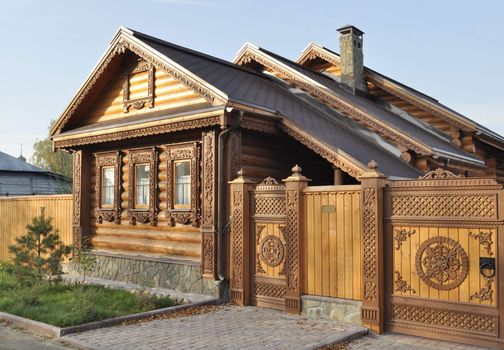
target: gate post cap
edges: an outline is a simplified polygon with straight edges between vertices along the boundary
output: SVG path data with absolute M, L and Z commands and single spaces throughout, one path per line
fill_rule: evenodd
M 287 182 L 302 182 L 300 181 L 308 182 L 312 180 L 307 178 L 301 173 L 302 169 L 299 165 L 296 164 L 291 170 L 292 170 L 292 175 L 287 178 L 282 180 L 282 181 Z
M 256 183 L 250 179 L 246 177 L 246 172 L 245 172 L 242 167 L 237 173 L 237 177 L 233 180 L 228 182 L 231 184 L 235 183 L 243 183 L 241 184 L 248 183 Z

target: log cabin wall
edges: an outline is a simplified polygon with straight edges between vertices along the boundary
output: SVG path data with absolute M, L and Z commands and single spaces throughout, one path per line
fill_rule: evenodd
M 241 165 L 249 177 L 255 181 L 259 182 L 268 177 L 272 177 L 278 180 L 284 179 L 290 175 L 292 167 L 297 164 L 304 170 L 304 174 L 313 181 L 309 184 L 316 185 L 330 185 L 334 184 L 334 172 L 330 163 L 315 153 L 307 149 L 296 141 L 282 134 L 273 135 L 245 130 L 242 133 Z M 345 176 L 347 183 L 357 182 L 356 180 L 348 176 Z
M 68 124 L 67 128 L 78 127 L 103 122 L 109 122 L 127 117 L 165 110 L 180 112 L 189 111 L 211 106 L 205 99 L 167 73 L 146 62 L 135 55 L 130 54 L 121 59 L 116 70 L 110 73 L 110 77 L 100 90 L 86 102 L 86 107 L 82 109 L 81 114 Z

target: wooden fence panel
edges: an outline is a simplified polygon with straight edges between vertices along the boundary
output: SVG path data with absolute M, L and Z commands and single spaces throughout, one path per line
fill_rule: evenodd
M 305 223 L 306 238 L 305 243 L 305 294 L 322 296 L 361 300 L 361 199 L 360 185 L 352 185 L 350 186 L 321 186 L 307 187 L 304 191 L 304 198 L 306 218 Z
M 72 195 L 50 195 L 46 196 L 6 197 L 0 198 L 0 260 L 6 260 L 11 258 L 7 247 L 15 242 L 15 238 L 26 234 L 26 225 L 32 222 L 32 218 L 39 215 L 41 207 L 45 207 L 46 215 L 52 218 L 54 228 L 59 230 L 62 240 L 67 244 L 72 244 L 72 224 L 71 220 L 72 210 Z

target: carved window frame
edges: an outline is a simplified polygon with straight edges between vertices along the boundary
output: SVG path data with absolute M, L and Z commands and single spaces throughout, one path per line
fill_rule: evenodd
M 95 215 L 97 222 L 100 224 L 104 221 L 120 224 L 121 214 L 120 200 L 121 178 L 121 153 L 117 150 L 112 152 L 106 152 L 94 153 L 95 159 L 96 169 L 95 192 L 96 196 L 95 203 Z M 112 206 L 102 206 L 102 173 L 103 169 L 111 166 L 114 170 L 114 200 Z
M 150 109 L 154 107 L 154 86 L 155 68 L 153 64 L 145 61 L 140 61 L 138 65 L 131 69 L 125 74 L 123 84 L 123 112 L 128 114 L 130 107 L 141 109 L 147 105 Z M 148 96 L 134 99 L 130 99 L 130 79 L 132 75 L 136 74 L 146 72 L 148 73 L 148 84 L 147 95 Z
M 171 226 L 175 226 L 176 223 L 186 225 L 190 224 L 195 227 L 199 226 L 200 216 L 200 198 L 199 194 L 200 182 L 200 146 L 198 142 L 189 142 L 185 143 L 166 145 L 167 161 L 167 216 Z M 188 208 L 175 208 L 174 197 L 174 164 L 178 161 L 190 161 L 191 190 L 190 205 Z
M 157 225 L 157 192 L 158 184 L 157 180 L 158 176 L 158 152 L 156 147 L 149 147 L 151 148 L 133 149 L 129 149 L 128 160 L 128 174 L 129 178 L 128 185 L 128 215 L 130 220 L 130 224 L 134 225 L 138 222 L 145 224 Z M 150 169 L 149 176 L 149 203 L 147 207 L 137 208 L 135 207 L 136 199 L 135 187 L 136 177 L 136 166 L 141 164 L 149 164 Z

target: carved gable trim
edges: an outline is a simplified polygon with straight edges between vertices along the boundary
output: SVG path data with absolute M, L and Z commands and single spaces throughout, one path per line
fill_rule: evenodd
M 157 184 L 158 162 L 158 153 L 156 147 L 151 148 L 137 149 L 129 150 L 128 159 L 129 168 L 128 177 L 129 175 L 128 192 L 128 214 L 130 219 L 130 223 L 134 225 L 138 222 L 145 224 L 149 223 L 149 224 L 154 226 L 157 225 Z M 135 192 L 136 164 L 148 163 L 150 168 L 149 175 L 149 201 L 148 208 L 135 208 L 136 196 Z
M 407 136 L 388 125 L 380 121 L 363 111 L 341 99 L 327 89 L 318 86 L 319 84 L 278 62 L 251 48 L 246 48 L 235 61 L 236 64 L 245 64 L 254 61 L 280 74 L 285 77 L 293 84 L 342 113 L 348 117 L 373 130 L 383 137 L 393 140 L 398 144 L 404 146 L 420 155 L 431 155 L 433 152 L 428 146 Z
M 224 94 L 213 87 L 208 86 L 190 73 L 189 73 L 168 58 L 161 57 L 164 56 L 153 49 L 147 50 L 132 36 L 123 31 L 112 45 L 109 48 L 104 56 L 93 71 L 54 126 L 51 131 L 51 135 L 53 136 L 61 132 L 64 127 L 75 113 L 79 107 L 89 94 L 106 70 L 116 56 L 124 54 L 128 50 L 139 56 L 150 64 L 166 72 L 214 105 L 225 104 L 227 98 Z
M 198 142 L 190 142 L 174 145 L 167 145 L 166 154 L 167 152 L 167 203 L 168 201 L 167 215 L 173 227 L 176 223 L 185 225 L 190 224 L 195 227 L 198 227 L 201 215 L 200 210 L 199 196 L 200 176 L 200 148 Z M 178 209 L 174 208 L 174 162 L 180 160 L 190 160 L 191 199 L 190 208 L 184 209 Z
M 96 200 L 94 214 L 98 223 L 103 223 L 103 221 L 114 222 L 120 225 L 121 213 L 120 203 L 121 173 L 121 156 L 119 151 L 114 152 L 98 153 L 94 153 L 96 164 L 96 173 L 95 188 Z M 114 171 L 114 201 L 112 207 L 106 208 L 102 207 L 102 171 L 103 167 L 107 167 L 109 166 L 113 167 Z

